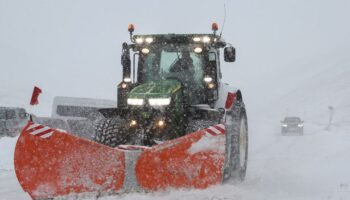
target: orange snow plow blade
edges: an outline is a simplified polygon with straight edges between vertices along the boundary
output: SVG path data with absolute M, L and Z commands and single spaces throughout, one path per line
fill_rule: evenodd
M 161 144 L 145 150 L 140 156 L 136 165 L 136 176 L 139 184 L 145 189 L 153 191 L 171 188 L 194 188 L 203 189 L 213 185 L 221 183 L 222 179 L 222 174 L 225 157 L 225 126 L 220 124 L 187 135 L 177 139 L 165 142 Z
M 34 199 L 41 199 L 85 193 L 109 194 L 138 190 L 153 191 L 171 188 L 195 188 L 202 189 L 222 182 L 225 157 L 225 126 L 220 124 L 189 134 L 185 136 L 150 147 L 129 145 L 121 145 L 115 149 L 84 139 L 77 137 L 66 132 L 46 127 L 42 125 L 29 122 L 22 131 L 16 145 L 14 162 L 17 177 L 23 189 Z
M 125 176 L 125 161 L 123 152 L 91 141 L 74 136 L 65 132 L 29 122 L 22 131 L 16 145 L 14 160 L 16 175 L 23 189 L 34 199 L 49 198 L 67 195 L 73 193 L 96 192 L 118 192 L 121 188 L 123 184 Z

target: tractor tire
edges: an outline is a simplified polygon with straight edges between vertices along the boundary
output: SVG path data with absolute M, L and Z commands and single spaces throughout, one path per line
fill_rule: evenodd
M 227 127 L 226 136 L 225 159 L 225 163 L 223 177 L 223 183 L 232 182 L 240 182 L 244 180 L 246 175 L 248 155 L 248 130 L 247 117 L 245 109 L 243 102 L 236 102 L 233 107 L 230 114 L 226 116 L 226 123 Z
M 125 121 L 119 118 L 111 118 L 107 119 L 101 119 L 95 122 L 94 125 L 94 141 L 97 141 L 96 142 L 113 148 L 121 144 L 125 144 L 127 137 L 126 139 L 127 134 L 123 134 L 123 126 L 125 123 Z

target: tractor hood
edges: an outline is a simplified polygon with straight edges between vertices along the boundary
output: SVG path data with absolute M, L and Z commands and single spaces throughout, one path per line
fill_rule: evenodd
M 145 99 L 154 98 L 167 98 L 171 97 L 173 93 L 177 92 L 181 87 L 181 83 L 179 81 L 175 80 L 161 80 L 159 81 L 146 83 L 138 86 L 131 90 L 129 94 L 129 98 Z

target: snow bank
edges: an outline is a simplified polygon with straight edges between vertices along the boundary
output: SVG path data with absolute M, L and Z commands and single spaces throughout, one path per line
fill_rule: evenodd
M 0 198 L 3 200 L 30 200 L 30 199 L 29 195 L 24 192 L 20 186 L 17 180 L 14 169 L 13 160 L 15 145 L 17 140 L 17 136 L 16 138 L 2 137 L 4 138 L 0 138 Z
M 16 142 L 18 137 L 12 138 L 6 137 L 2 137 L 4 138 L 0 138 L 0 170 L 12 170 L 14 169 L 13 162 L 14 151 Z

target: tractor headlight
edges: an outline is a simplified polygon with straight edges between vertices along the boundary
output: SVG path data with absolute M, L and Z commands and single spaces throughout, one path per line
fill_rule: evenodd
M 209 89 L 211 89 L 215 88 L 215 84 L 213 83 L 209 83 L 208 86 Z
M 156 126 L 160 128 L 163 128 L 165 126 L 165 122 L 162 118 L 160 121 L 159 119 L 156 123 Z
M 134 127 L 138 124 L 136 120 L 131 120 L 129 124 L 131 126 L 129 127 Z
M 193 40 L 195 42 L 200 42 L 201 40 L 201 38 L 199 37 L 194 37 Z
M 208 76 L 205 76 L 204 79 L 205 82 L 208 83 L 212 82 L 213 78 L 212 80 L 212 77 Z
M 137 44 L 142 44 L 144 41 L 144 39 L 140 37 L 141 38 L 136 38 L 135 40 Z
M 152 98 L 148 100 L 150 105 L 153 106 L 165 106 L 170 104 L 171 100 L 171 98 Z
M 121 88 L 125 89 L 126 87 L 127 89 L 127 84 L 126 83 L 122 83 L 121 86 Z
M 151 43 L 153 42 L 153 38 L 151 37 L 149 37 L 145 39 L 146 43 L 150 44 Z
M 194 50 L 195 53 L 201 53 L 202 52 L 202 48 L 198 47 L 197 46 Z
M 138 105 L 139 106 L 144 104 L 144 99 L 129 98 L 127 100 L 127 104 L 130 105 Z
M 143 54 L 147 54 L 151 51 L 149 49 L 145 48 L 144 48 L 141 50 Z
M 205 35 L 202 39 L 203 42 L 205 43 L 209 43 L 211 41 L 210 37 L 206 36 Z
M 131 78 L 130 77 L 126 77 L 125 79 L 124 77 L 124 82 L 131 82 Z

